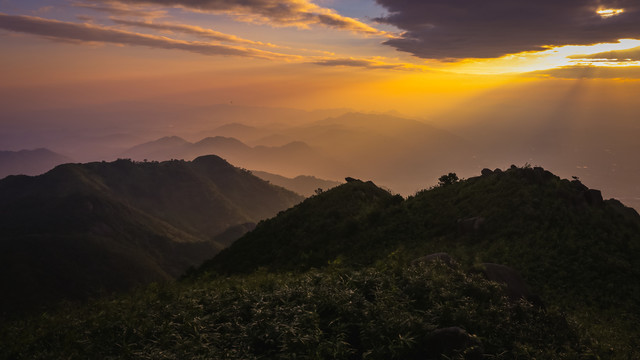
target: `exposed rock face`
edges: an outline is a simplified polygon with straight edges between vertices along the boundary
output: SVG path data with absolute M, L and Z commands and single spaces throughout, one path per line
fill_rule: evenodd
M 600 190 L 591 189 L 587 189 L 583 194 L 585 199 L 587 203 L 588 204 L 592 206 L 602 206 L 604 203 L 602 195 Z
M 427 343 L 429 358 L 441 358 L 442 354 L 450 358 L 457 358 L 461 357 L 468 360 L 483 359 L 483 347 L 481 341 L 475 336 L 468 333 L 462 328 L 454 326 L 454 327 L 441 328 L 433 331 Z
M 524 299 L 540 307 L 544 307 L 544 305 L 539 297 L 531 292 L 528 286 L 515 269 L 503 265 L 491 263 L 483 263 L 482 266 L 481 272 L 488 280 L 507 285 L 506 286 L 506 293 L 510 300 L 517 301 Z
M 432 262 L 439 261 L 449 266 L 453 266 L 456 262 L 450 255 L 444 252 L 435 253 L 431 254 L 415 259 L 411 262 L 411 266 L 412 265 L 424 264 Z

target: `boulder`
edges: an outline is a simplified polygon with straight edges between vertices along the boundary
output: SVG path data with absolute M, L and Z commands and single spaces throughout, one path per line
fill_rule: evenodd
M 510 300 L 516 302 L 521 299 L 525 299 L 533 304 L 544 308 L 544 305 L 539 297 L 531 292 L 528 286 L 516 270 L 510 267 L 503 265 L 491 263 L 483 263 L 480 272 L 489 280 L 506 285 L 505 291 Z
M 492 174 L 493 172 L 493 171 L 487 168 L 485 168 L 481 170 L 481 175 L 483 176 L 487 176 Z
M 590 189 L 588 189 L 583 192 L 583 195 L 587 203 L 588 204 L 592 206 L 602 206 L 604 202 L 603 199 L 602 195 L 600 190 Z

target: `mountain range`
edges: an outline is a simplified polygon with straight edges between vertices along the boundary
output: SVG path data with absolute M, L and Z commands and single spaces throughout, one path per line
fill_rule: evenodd
M 640 186 L 637 180 L 640 169 L 632 154 L 637 153 L 640 130 L 632 112 L 609 116 L 611 106 L 603 113 L 600 100 L 593 98 L 594 110 L 579 110 L 572 97 L 585 89 L 560 89 L 536 93 L 536 101 L 512 98 L 508 91 L 470 99 L 453 113 L 434 114 L 428 119 L 414 119 L 398 114 L 358 113 L 344 109 L 311 112 L 287 109 L 255 108 L 227 104 L 193 107 L 167 104 L 159 107 L 141 103 L 119 103 L 112 106 L 65 111 L 61 110 L 34 111 L 29 118 L 15 117 L 17 123 L 32 122 L 37 131 L 25 142 L 7 126 L 2 135 L 2 143 L 9 150 L 31 147 L 46 147 L 75 161 L 113 160 L 117 158 L 131 158 L 138 161 L 180 159 L 190 160 L 201 155 L 216 154 L 238 166 L 292 178 L 302 174 L 335 181 L 348 176 L 373 180 L 379 185 L 406 196 L 433 184 L 440 174 L 453 170 L 462 177 L 472 176 L 484 168 L 494 168 L 512 164 L 542 166 L 563 177 L 575 176 L 631 206 L 640 208 Z M 64 117 L 70 125 L 82 124 L 89 116 L 107 125 L 103 128 L 70 132 L 48 127 L 46 120 L 49 116 Z M 539 103 L 557 104 L 542 112 L 536 110 Z
M 604 199 L 600 191 L 586 186 L 580 181 L 563 179 L 542 168 L 512 166 L 505 170 L 482 169 L 482 175 L 460 180 L 454 172 L 439 177 L 438 184 L 404 199 L 370 182 L 347 177 L 346 183 L 315 195 L 263 222 L 199 267 L 190 270 L 181 281 L 154 285 L 121 297 L 100 299 L 77 308 L 67 308 L 27 320 L 8 323 L 0 332 L 8 358 L 70 357 L 80 358 L 97 354 L 111 357 L 194 358 L 297 358 L 474 359 L 505 359 L 522 358 L 573 359 L 584 358 L 631 359 L 640 356 L 638 324 L 640 285 L 640 214 L 614 199 Z
M 193 161 L 135 162 L 128 160 L 61 165 L 40 176 L 9 176 L 0 181 L 0 260 L 3 265 L 0 277 L 2 315 L 6 316 L 52 304 L 60 300 L 80 300 L 103 293 L 126 290 L 154 281 L 164 281 L 176 278 L 188 268 L 208 259 L 263 219 L 270 217 L 302 200 L 301 196 L 253 176 L 250 172 L 234 167 L 219 157 L 210 155 L 197 158 Z

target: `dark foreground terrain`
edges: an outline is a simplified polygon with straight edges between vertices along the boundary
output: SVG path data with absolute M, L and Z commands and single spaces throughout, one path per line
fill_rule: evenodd
M 442 177 L 438 186 L 405 199 L 377 187 L 374 183 L 349 178 L 346 184 L 316 195 L 264 222 L 197 269 L 190 271 L 181 281 L 155 284 L 125 296 L 104 298 L 73 309 L 62 307 L 56 311 L 3 324 L 0 343 L 4 358 L 177 358 L 254 359 L 264 358 L 419 359 L 632 359 L 640 357 L 640 300 L 640 215 L 615 200 L 603 200 L 599 192 L 576 181 L 563 180 L 540 168 L 511 168 L 505 171 L 484 170 L 482 176 L 459 181 L 453 173 Z

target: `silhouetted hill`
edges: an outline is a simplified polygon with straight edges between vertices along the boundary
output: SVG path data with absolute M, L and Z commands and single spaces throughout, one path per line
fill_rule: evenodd
M 640 310 L 640 294 L 640 215 L 615 200 L 603 200 L 599 191 L 590 189 L 576 181 L 563 180 L 540 168 L 512 168 L 506 171 L 486 171 L 485 175 L 419 192 L 406 200 L 388 193 L 369 182 L 353 181 L 311 198 L 271 219 L 261 223 L 252 231 L 202 266 L 199 272 L 249 273 L 263 267 L 271 271 L 301 271 L 337 262 L 350 267 L 371 266 L 392 256 L 408 263 L 421 255 L 445 251 L 467 267 L 481 263 L 496 263 L 510 266 L 518 270 L 544 301 L 567 310 L 573 318 L 589 322 L 598 331 L 617 333 L 608 340 L 628 350 L 639 343 L 632 337 Z
M 38 175 L 50 170 L 54 167 L 61 164 L 71 162 L 69 158 L 46 149 L 42 148 L 33 150 L 7 151 L 0 151 L 0 179 L 10 175 Z
M 639 356 L 638 312 L 640 241 L 640 215 L 615 200 L 603 200 L 599 192 L 574 181 L 563 180 L 540 168 L 514 168 L 504 171 L 483 170 L 483 175 L 458 182 L 451 174 L 440 179 L 440 185 L 404 199 L 370 183 L 347 177 L 347 183 L 314 196 L 264 222 L 178 283 L 147 287 L 127 296 L 102 300 L 80 307 L 8 324 L 0 330 L 0 342 L 6 349 L 7 358 L 90 357 L 95 354 L 108 357 L 191 358 L 247 358 L 432 359 L 633 359 Z
M 251 170 L 251 173 L 275 185 L 283 187 L 302 195 L 308 197 L 316 193 L 317 189 L 326 190 L 335 187 L 341 184 L 341 183 L 335 181 L 320 179 L 313 176 L 303 175 L 296 176 L 295 178 L 289 178 L 263 171 Z
M 159 161 L 174 159 L 181 159 L 190 160 L 203 155 L 213 154 L 223 157 L 238 166 L 245 168 L 264 169 L 287 175 L 310 171 L 326 172 L 330 169 L 337 171 L 342 168 L 340 162 L 329 158 L 316 149 L 301 141 L 295 141 L 279 146 L 260 146 L 251 147 L 236 139 L 220 136 L 205 138 L 195 143 L 188 142 L 178 137 L 168 137 L 138 145 L 121 154 L 122 157 L 140 161 L 145 159 Z
M 236 168 L 217 156 L 203 156 L 192 161 L 134 162 L 129 160 L 61 165 L 41 176 L 9 176 L 0 182 L 0 262 L 3 266 L 0 272 L 1 302 L 3 314 L 49 304 L 60 299 L 82 299 L 102 291 L 108 292 L 129 289 L 134 286 L 177 277 L 187 269 L 212 256 L 249 228 L 245 225 L 274 215 L 300 201 L 301 197 L 282 188 L 271 185 L 246 171 Z

